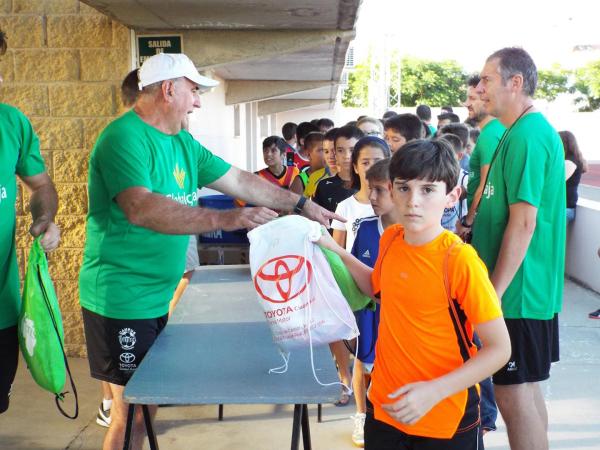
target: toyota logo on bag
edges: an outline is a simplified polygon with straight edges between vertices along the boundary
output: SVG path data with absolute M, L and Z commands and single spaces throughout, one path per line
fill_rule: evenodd
M 257 293 L 264 299 L 273 303 L 285 303 L 295 298 L 304 292 L 312 277 L 312 266 L 304 257 L 297 255 L 287 255 L 271 259 L 262 265 L 254 277 L 254 283 Z
M 127 364 L 134 362 L 132 361 L 135 361 L 135 355 L 131 353 L 121 353 L 119 357 L 120 361 Z

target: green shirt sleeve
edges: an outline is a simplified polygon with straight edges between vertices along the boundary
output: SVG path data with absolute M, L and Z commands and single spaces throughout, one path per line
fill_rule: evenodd
M 503 174 L 506 188 L 508 203 L 510 205 L 520 202 L 526 202 L 539 209 L 544 187 L 545 178 L 544 174 L 547 161 L 547 153 L 542 143 L 531 132 L 527 136 L 515 133 L 506 144 L 508 145 L 504 157 L 504 167 Z
M 220 178 L 230 169 L 231 165 L 219 157 L 215 155 L 199 143 L 199 142 L 192 138 L 192 140 L 198 151 L 198 187 L 200 188 L 212 183 Z
M 112 136 L 110 132 L 101 137 L 96 146 L 91 163 L 98 171 L 112 200 L 117 194 L 131 187 L 144 187 L 152 191 L 152 185 L 149 172 L 149 152 L 140 141 L 123 134 Z
M 32 125 L 25 115 L 16 109 L 16 121 L 15 125 L 19 131 L 20 142 L 19 155 L 16 167 L 16 174 L 20 176 L 35 176 L 46 171 L 44 161 L 40 153 L 40 145 L 39 140 L 33 129 Z

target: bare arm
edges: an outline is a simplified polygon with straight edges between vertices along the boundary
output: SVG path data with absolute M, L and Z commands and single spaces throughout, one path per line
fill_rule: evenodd
M 302 181 L 300 177 L 301 176 L 296 176 L 293 181 L 290 187 L 290 190 L 295 193 L 301 196 L 303 192 Z
M 475 214 L 477 210 L 480 201 L 485 188 L 485 184 L 489 170 L 490 165 L 489 164 L 481 166 L 480 171 L 480 182 L 474 194 L 472 203 L 471 204 L 465 221 L 469 224 L 472 224 L 475 218 Z
M 573 162 L 569 160 L 565 160 L 565 180 L 568 180 L 574 173 L 577 168 L 577 165 Z
M 526 202 L 519 202 L 509 206 L 509 216 L 508 223 L 505 230 L 495 268 L 490 278 L 500 300 L 523 261 L 536 227 L 537 208 Z
M 510 340 L 503 318 L 499 318 L 475 326 L 475 330 L 481 339 L 484 346 L 480 351 L 461 366 L 445 375 L 432 380 L 407 384 L 388 396 L 392 399 L 399 399 L 393 402 L 381 406 L 399 423 L 414 424 L 434 406 L 442 400 L 479 382 L 498 370 L 507 362 L 511 353 Z
M 253 228 L 277 217 L 276 213 L 266 208 L 237 208 L 229 210 L 216 210 L 204 208 L 188 207 L 162 195 L 152 193 L 148 189 L 141 187 L 133 187 L 120 192 L 116 198 L 117 203 L 123 211 L 129 222 L 133 224 L 166 234 L 197 234 L 220 229 L 227 231 L 243 228 Z
M 341 230 L 333 229 L 333 233 L 332 235 L 333 239 L 341 248 L 345 248 L 346 242 L 346 232 L 345 230 Z
M 374 297 L 374 295 L 371 280 L 371 276 L 373 269 L 363 263 L 339 245 L 336 242 L 324 228 L 322 236 L 318 242 L 319 245 L 332 251 L 339 255 L 342 261 L 347 268 L 359 288 L 364 294 L 378 302 L 380 301 Z
M 245 201 L 252 204 L 264 206 L 269 208 L 292 212 L 300 197 L 299 195 L 284 189 L 280 188 L 256 175 L 241 170 L 235 167 L 231 167 L 229 171 L 208 186 L 235 198 L 240 198 Z M 316 221 L 324 225 L 329 226 L 330 219 L 336 219 L 345 223 L 346 220 L 323 208 L 311 201 L 307 201 L 302 211 L 302 215 L 308 218 Z
M 45 250 L 48 251 L 55 249 L 58 245 L 60 241 L 60 232 L 58 228 L 54 223 L 54 219 L 58 208 L 58 196 L 55 187 L 47 173 L 45 172 L 37 175 L 20 177 L 25 185 L 31 193 L 30 208 L 33 223 L 29 230 L 32 236 L 36 237 L 43 233 L 44 235 L 40 242 Z

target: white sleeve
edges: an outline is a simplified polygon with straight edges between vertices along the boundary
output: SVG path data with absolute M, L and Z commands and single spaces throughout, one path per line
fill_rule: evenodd
M 338 204 L 338 205 L 335 212 L 336 214 L 345 218 L 347 218 L 347 212 L 346 203 L 348 202 L 343 201 Z M 333 219 L 331 223 L 331 227 L 332 229 L 342 231 L 346 231 L 346 227 L 345 224 L 335 219 Z

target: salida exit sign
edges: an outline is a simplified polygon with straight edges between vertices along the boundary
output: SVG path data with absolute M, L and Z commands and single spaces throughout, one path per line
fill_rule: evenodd
M 146 59 L 158 53 L 182 53 L 182 39 L 181 35 L 146 35 L 137 37 L 138 51 L 138 67 L 141 66 Z

